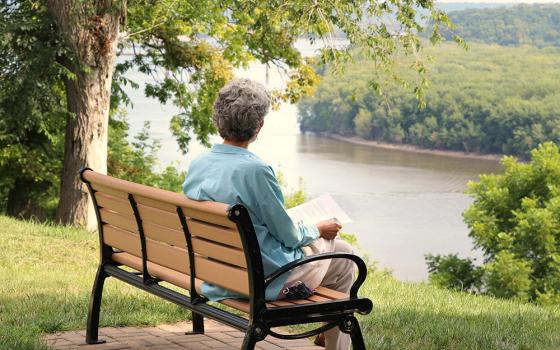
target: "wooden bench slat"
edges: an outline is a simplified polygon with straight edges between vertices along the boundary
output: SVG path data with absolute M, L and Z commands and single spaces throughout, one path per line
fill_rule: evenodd
M 285 299 L 276 300 L 267 302 L 267 307 L 270 308 L 291 306 L 298 305 L 311 304 L 315 302 L 327 302 L 333 300 L 315 294 L 306 299 L 287 300 Z M 250 312 L 250 304 L 248 300 L 242 299 L 224 299 L 219 302 L 223 304 L 243 312 L 248 313 Z
M 115 178 L 89 170 L 82 173 L 82 177 L 96 190 L 127 199 L 129 193 L 134 195 L 138 203 L 154 207 L 160 205 L 159 209 L 166 209 L 170 212 L 174 212 L 177 206 L 182 208 L 186 216 L 223 226 L 232 228 L 236 228 L 235 224 L 227 218 L 227 214 L 228 204 L 215 202 L 191 200 L 182 194 L 151 187 Z M 174 206 L 173 210 L 170 206 Z
M 187 224 L 189 231 L 192 236 L 199 236 L 208 240 L 243 249 L 242 243 L 238 231 L 235 229 L 227 228 L 202 222 L 191 218 L 187 220 Z
M 189 275 L 178 272 L 160 265 L 149 262 L 147 264 L 149 273 L 154 277 L 156 277 L 163 281 L 167 282 L 190 291 L 190 279 Z M 130 254 L 122 252 L 123 253 L 114 253 L 111 258 L 116 262 L 132 268 L 138 271 L 142 271 L 142 262 L 141 258 L 136 257 Z M 195 290 L 199 293 L 201 293 L 201 288 L 203 283 L 201 280 L 195 279 Z
M 269 303 L 274 304 L 272 305 L 280 307 L 285 306 L 291 306 L 295 305 L 291 302 L 286 300 L 276 300 Z
M 146 237 L 158 241 L 164 242 L 170 245 L 177 246 L 177 247 L 186 248 L 186 242 L 184 234 L 182 231 L 175 230 L 155 224 L 148 222 L 143 222 L 143 226 Z
M 135 197 L 140 196 L 162 202 L 166 202 L 174 206 L 192 206 L 190 202 L 184 195 L 177 193 L 131 182 L 91 171 L 85 171 L 82 175 L 83 178 L 91 184 L 94 189 L 101 187 L 113 189 L 117 191 L 124 192 L 126 198 L 128 194 L 133 194 Z
M 156 277 L 163 281 L 167 282 L 179 287 L 189 290 L 190 288 L 190 278 L 189 276 L 153 263 L 148 262 L 148 270 L 152 276 Z M 141 258 L 139 258 L 130 254 L 122 252 L 123 253 L 115 253 L 111 256 L 115 262 L 125 265 L 138 271 L 142 271 L 142 263 Z M 224 299 L 219 302 L 222 303 L 233 308 L 246 313 L 250 313 L 250 305 L 247 299 Z M 202 288 L 203 281 L 195 278 L 195 288 L 198 293 L 202 293 L 201 286 Z
M 236 292 L 246 296 L 249 296 L 249 287 L 247 270 L 213 261 L 200 256 L 195 256 L 195 261 L 196 277 L 199 279 Z
M 313 295 L 308 298 L 308 299 L 313 301 L 316 302 L 322 302 L 329 301 L 333 300 L 316 294 Z
M 224 299 L 218 302 L 228 306 L 245 313 L 250 313 L 250 304 L 248 300 L 242 299 Z M 272 308 L 276 307 L 273 303 L 273 302 L 266 303 L 266 304 L 268 308 Z
M 170 246 L 164 243 L 156 241 L 150 239 L 146 239 L 147 259 L 155 263 L 186 274 L 190 273 L 189 265 L 187 250 L 176 247 Z M 104 242 L 109 245 L 139 257 L 141 257 L 141 247 L 139 235 L 131 232 L 127 231 L 108 225 L 104 225 Z
M 349 295 L 344 293 L 340 292 L 324 287 L 317 287 L 316 290 L 317 294 L 332 300 L 344 299 L 349 298 Z
M 167 227 L 155 224 L 151 222 L 143 222 L 144 231 L 147 237 L 173 245 L 181 247 L 185 247 L 186 242 L 185 241 L 184 234 L 181 227 L 179 227 L 179 231 L 171 229 Z M 104 222 L 131 232 L 137 232 L 137 224 L 131 209 L 129 215 L 125 215 L 122 213 L 115 213 L 107 209 L 111 209 L 112 208 L 101 208 L 99 211 L 103 222 Z
M 169 203 L 154 199 L 145 197 L 141 195 L 135 195 L 134 197 L 138 204 L 140 204 L 151 207 L 156 208 L 160 210 L 165 211 L 169 213 L 175 214 L 177 213 L 176 208 L 177 210 L 177 206 L 174 205 Z
M 314 301 L 307 299 L 292 299 L 294 300 L 289 300 L 293 303 L 299 305 L 314 303 Z
M 138 204 L 138 210 L 143 223 L 148 222 L 152 223 L 172 229 L 177 230 L 182 230 L 182 226 L 179 217 L 177 213 L 172 213 L 155 208 L 147 206 L 142 204 Z
M 101 192 L 112 196 L 118 198 L 126 200 L 128 200 L 128 193 L 125 192 L 116 188 L 102 185 L 97 183 L 90 183 L 90 184 L 95 191 Z
M 197 254 L 214 259 L 215 260 L 221 261 L 241 267 L 246 269 L 247 267 L 245 256 L 244 252 L 242 250 L 233 248 L 219 244 L 211 242 L 193 236 L 192 241 L 193 247 L 193 251 Z
M 121 198 L 115 197 L 105 193 L 101 192 L 96 192 L 95 195 L 96 201 L 99 206 L 124 215 L 130 216 L 134 215 L 132 208 L 129 201 Z
M 137 233 L 137 224 L 135 218 L 132 216 L 126 216 L 121 214 L 115 213 L 103 208 L 102 207 L 99 211 L 101 218 L 103 222 L 122 229 L 128 231 L 132 232 Z
M 184 199 L 190 203 L 196 203 L 196 207 L 190 206 L 181 206 L 182 210 L 186 217 L 190 217 L 202 221 L 208 221 L 219 226 L 231 228 L 236 228 L 235 224 L 227 218 L 227 211 L 228 205 L 221 203 L 212 202 L 196 201 L 184 197 Z M 136 203 L 149 207 L 155 208 L 172 214 L 177 215 L 177 207 L 172 204 L 140 195 L 135 195 Z
M 190 274 L 188 254 L 186 250 L 149 239 L 147 239 L 146 242 L 147 256 L 148 260 L 160 265 L 186 274 Z
M 249 300 L 239 299 L 224 299 L 218 302 L 243 312 L 246 313 L 250 313 L 250 305 L 248 301 Z
M 185 216 L 201 221 L 209 222 L 210 223 L 228 228 L 232 228 L 236 229 L 236 224 L 228 219 L 224 210 L 224 215 L 217 215 L 207 211 L 190 208 L 182 207 Z M 218 203 L 207 202 L 208 205 L 213 204 L 222 204 Z
M 305 299 L 295 299 L 293 300 L 281 299 L 268 302 L 271 306 L 268 307 L 281 307 L 298 305 L 309 304 L 316 302 L 326 302 L 334 300 L 317 294 L 313 294 L 309 298 Z M 340 293 L 334 290 L 329 289 L 325 287 L 318 287 L 325 293 L 333 294 L 336 293 Z M 342 293 L 340 294 L 346 295 Z
M 110 246 L 114 247 L 141 258 L 142 255 L 141 250 L 141 245 L 139 237 L 135 234 L 131 232 L 123 230 L 117 227 L 111 225 L 103 225 L 103 237 L 104 243 Z

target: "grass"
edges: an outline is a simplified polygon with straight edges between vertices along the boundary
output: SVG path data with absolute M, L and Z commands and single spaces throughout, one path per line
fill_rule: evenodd
M 362 294 L 371 297 L 376 305 L 372 314 L 360 318 L 368 349 L 560 349 L 560 308 L 544 307 L 442 290 L 426 284 L 402 283 L 383 273 L 373 273 L 362 289 Z M 0 349 L 46 349 L 40 338 L 41 333 L 84 328 L 91 287 L 98 259 L 97 236 L 78 229 L 22 222 L 0 215 Z M 101 326 L 149 325 L 188 319 L 190 313 L 174 305 L 112 279 L 107 279 L 101 314 Z
M 535 305 L 480 296 L 440 289 L 424 283 L 418 284 L 400 282 L 390 276 L 379 274 L 370 277 L 363 288 L 362 293 L 371 297 L 376 305 L 373 314 L 361 319 L 362 330 L 366 336 L 367 349 L 505 349 L 560 349 L 560 307 L 540 307 Z

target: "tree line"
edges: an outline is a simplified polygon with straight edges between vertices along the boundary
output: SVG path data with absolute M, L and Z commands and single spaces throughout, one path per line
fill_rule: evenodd
M 442 31 L 443 36 L 450 41 L 454 35 L 458 35 L 469 42 L 479 42 L 511 46 L 530 45 L 539 47 L 552 46 L 560 47 L 560 4 L 524 4 L 510 7 L 478 9 L 472 9 L 450 12 L 449 16 L 455 25 L 455 29 L 446 29 Z
M 350 136 L 356 135 L 368 139 L 391 143 L 416 145 L 422 148 L 471 152 L 505 154 L 527 157 L 531 149 L 546 141 L 560 142 L 560 82 L 557 78 L 560 74 L 560 50 L 555 48 L 540 49 L 531 47 L 515 48 L 473 44 L 467 52 L 455 46 L 445 45 L 427 50 L 435 59 L 428 68 L 431 85 L 425 96 L 425 108 L 421 108 L 417 100 L 397 83 L 379 93 L 375 92 L 367 81 L 378 72 L 376 66 L 366 60 L 359 58 L 347 66 L 343 75 L 336 75 L 327 70 L 323 73 L 322 80 L 313 96 L 303 99 L 298 106 L 302 131 L 333 133 Z

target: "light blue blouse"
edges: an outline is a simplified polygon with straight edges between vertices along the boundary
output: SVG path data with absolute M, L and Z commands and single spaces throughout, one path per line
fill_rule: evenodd
M 307 245 L 313 240 L 319 237 L 319 230 L 314 226 L 308 226 L 301 224 L 294 224 L 286 212 L 284 205 L 284 199 L 273 169 L 254 154 L 246 149 L 234 146 L 222 144 L 215 144 L 211 151 L 200 156 L 191 162 L 186 179 L 183 185 L 183 190 L 187 197 L 196 200 L 208 200 L 231 204 L 237 203 L 239 198 L 248 209 L 260 247 L 265 275 L 269 275 L 280 267 L 304 256 L 301 247 Z M 210 284 L 204 283 L 202 287 L 203 294 L 211 300 L 220 300 L 226 298 L 239 296 L 230 291 Z M 289 274 L 284 274 L 270 285 L 266 291 L 266 300 L 276 300 Z

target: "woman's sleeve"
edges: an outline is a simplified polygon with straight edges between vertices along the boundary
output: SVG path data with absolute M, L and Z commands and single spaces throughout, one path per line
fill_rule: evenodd
M 319 237 L 319 232 L 316 226 L 310 226 L 299 223 L 295 224 L 286 212 L 284 205 L 284 198 L 279 185 L 272 168 L 268 166 L 259 167 L 255 175 L 254 181 L 257 185 L 255 189 L 255 194 L 256 212 L 262 218 L 270 233 L 287 247 L 291 248 L 295 248 L 307 245 L 312 241 Z

